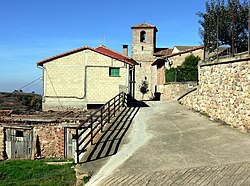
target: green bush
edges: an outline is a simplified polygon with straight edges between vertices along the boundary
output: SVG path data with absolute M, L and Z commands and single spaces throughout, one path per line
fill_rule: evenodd
M 185 58 L 185 60 L 181 65 L 182 68 L 188 68 L 197 67 L 198 64 L 201 59 L 199 56 L 195 56 L 192 54 L 188 56 Z
M 175 68 L 167 69 L 166 72 L 166 82 L 181 82 L 194 81 L 198 81 L 198 69 L 194 67 L 190 67 L 184 68 L 178 67 L 180 68 Z
M 166 72 L 166 82 L 175 82 L 176 80 L 176 69 L 174 68 L 169 68 L 171 69 L 167 69 Z

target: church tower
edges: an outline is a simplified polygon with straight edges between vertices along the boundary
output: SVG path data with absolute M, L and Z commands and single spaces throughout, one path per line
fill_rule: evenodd
M 135 95 L 136 99 L 142 99 L 142 93 L 140 92 L 140 88 L 139 88 L 143 81 L 147 81 L 149 85 L 149 91 L 146 95 L 145 93 L 144 99 L 149 99 L 153 97 L 153 94 L 155 90 L 155 86 L 157 85 L 157 71 L 156 66 L 151 66 L 154 60 L 154 54 L 156 46 L 156 34 L 157 30 L 156 26 L 151 25 L 146 23 L 142 23 L 131 27 L 132 31 L 132 58 L 137 61 L 140 65 L 137 65 L 135 71 L 135 81 L 136 79 Z

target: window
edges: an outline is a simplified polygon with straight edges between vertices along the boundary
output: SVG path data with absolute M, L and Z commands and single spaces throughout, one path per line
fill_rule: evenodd
M 146 32 L 145 31 L 141 31 L 140 34 L 140 42 L 144 42 L 145 44 L 146 40 Z
M 109 76 L 115 77 L 119 77 L 120 75 L 120 68 L 116 68 L 110 67 L 109 70 Z
M 16 133 L 16 137 L 24 137 L 23 131 L 17 130 Z

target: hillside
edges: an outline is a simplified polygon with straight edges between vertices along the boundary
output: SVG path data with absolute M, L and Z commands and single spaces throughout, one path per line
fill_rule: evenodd
M 41 104 L 42 106 L 41 99 L 41 95 L 31 93 L 15 92 L 12 93 L 0 92 L 0 110 L 12 110 L 16 113 L 26 113 L 30 112 L 39 111 L 41 110 Z

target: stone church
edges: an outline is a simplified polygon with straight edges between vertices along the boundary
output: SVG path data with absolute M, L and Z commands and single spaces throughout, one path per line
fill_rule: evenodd
M 150 25 L 152 24 L 143 23 L 131 27 L 132 31 L 132 58 L 140 64 L 136 66 L 135 67 L 135 82 L 136 80 L 135 95 L 136 99 L 142 99 L 142 93 L 140 92 L 140 88 L 139 88 L 143 81 L 147 81 L 149 85 L 149 91 L 144 97 L 144 99 L 148 99 L 153 98 L 153 93 L 155 92 L 155 88 L 157 84 L 157 71 L 156 66 L 152 66 L 151 64 L 152 64 L 155 58 L 154 59 L 154 54 L 156 50 L 156 34 L 158 30 L 157 30 L 156 26 Z
M 156 26 L 147 23 L 143 23 L 131 27 L 132 31 L 132 58 L 140 64 L 135 67 L 135 79 L 136 83 L 135 90 L 135 99 L 149 99 L 154 98 L 154 93 L 158 91 L 157 89 L 157 85 L 161 85 L 165 84 L 165 69 L 167 68 L 180 66 L 187 56 L 191 54 L 198 56 L 203 60 L 203 54 L 204 46 L 176 46 L 172 48 L 156 48 L 156 36 L 157 30 Z M 147 81 L 149 85 L 149 90 L 147 94 L 143 97 L 140 91 L 140 86 L 143 81 Z

